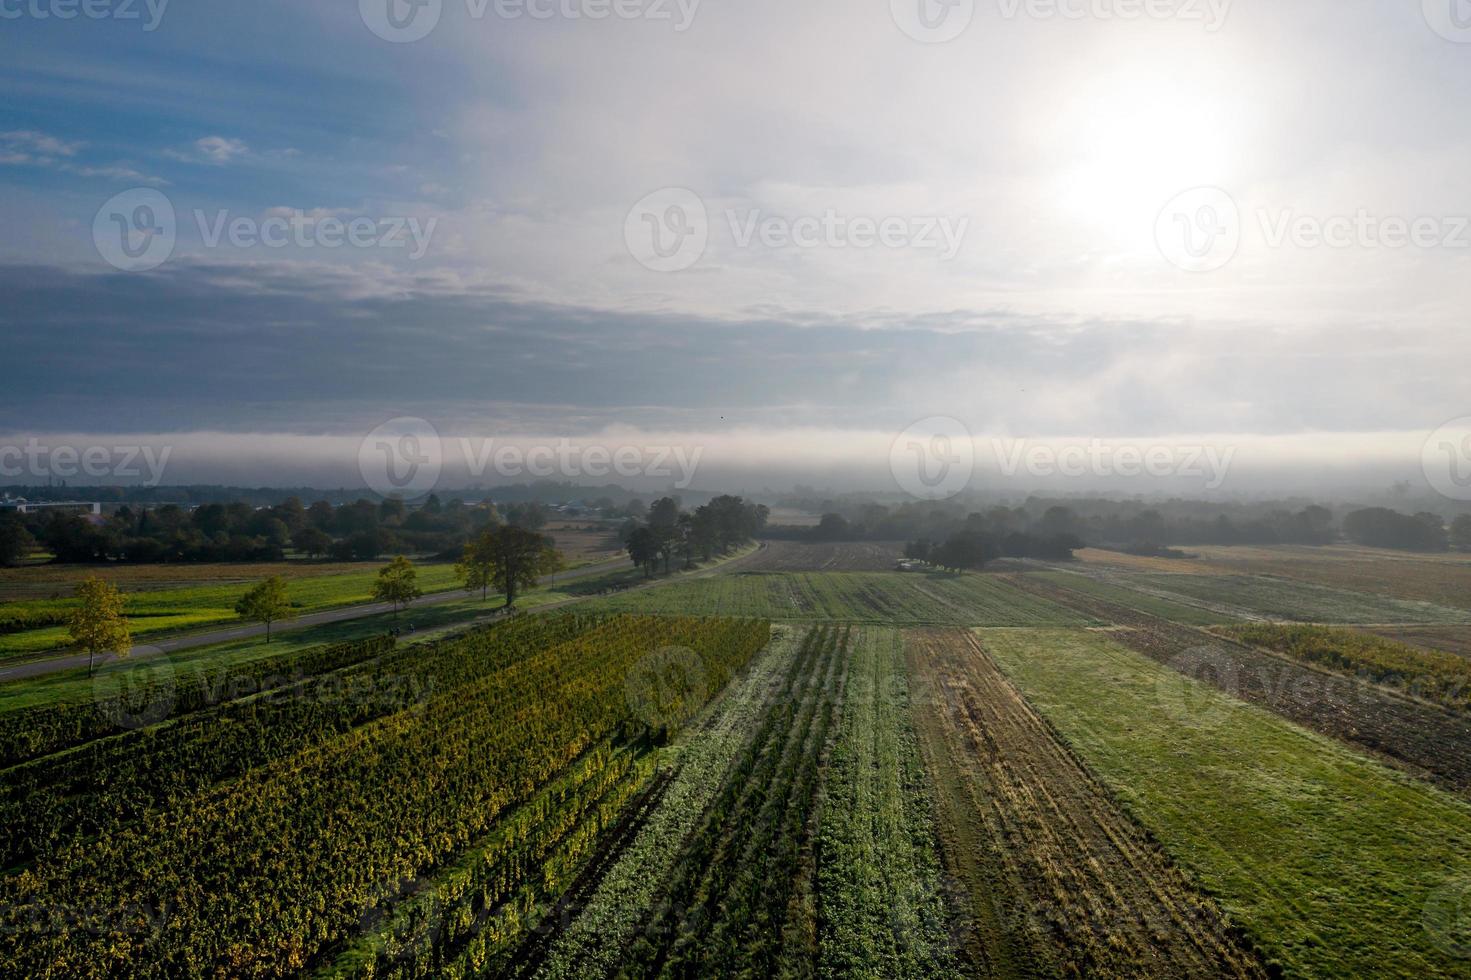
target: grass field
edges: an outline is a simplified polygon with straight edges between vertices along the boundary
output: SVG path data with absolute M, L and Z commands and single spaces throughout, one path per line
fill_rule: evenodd
M 1104 599 L 1175 622 L 1196 625 L 1208 625 L 1232 622 L 1235 618 L 1228 614 L 1164 598 L 1133 589 L 1119 581 L 1103 581 L 1084 574 L 1062 571 L 1030 572 L 1029 577 L 1039 579 L 1067 589 Z
M 762 617 L 797 622 L 841 622 L 897 625 L 928 624 L 1017 626 L 1058 625 L 1088 625 L 1090 620 L 1055 603 L 1023 593 L 1002 576 L 987 574 L 824 572 L 744 572 L 696 580 L 593 602 L 590 607 L 605 610 Z
M 1471 612 L 1426 602 L 1352 591 L 1304 582 L 1255 576 L 1233 575 L 1165 575 L 1151 573 L 1120 576 L 1121 585 L 1136 585 L 1171 596 L 1237 608 L 1257 617 L 1287 621 L 1356 624 L 1410 623 L 1419 624 L 1471 624 Z
M 1466 974 L 1467 963 L 1455 953 L 1471 944 L 1471 925 L 1462 906 L 1471 880 L 1471 807 L 1280 719 L 1179 676 L 1097 633 L 1082 631 L 985 631 L 980 634 L 987 650 L 1017 687 L 1180 865 L 1192 873 L 1272 960 L 1291 975 L 1416 977 Z
M 256 579 L 244 582 L 236 580 L 183 587 L 151 587 L 129 593 L 126 611 L 135 638 L 240 622 L 233 606 Z M 288 582 L 288 593 L 298 614 L 370 601 L 380 564 L 319 575 L 299 575 Z M 65 626 L 57 626 L 0 636 L 0 661 L 67 648 L 69 642 Z M 418 573 L 419 587 L 426 593 L 448 591 L 458 587 L 452 564 L 419 564 Z M 27 600 L 13 605 L 24 610 L 69 610 L 75 603 L 68 599 Z M 278 573 L 269 569 L 291 565 L 285 562 L 280 566 L 250 566 L 265 569 L 260 579 Z M 111 579 L 112 570 L 96 573 Z

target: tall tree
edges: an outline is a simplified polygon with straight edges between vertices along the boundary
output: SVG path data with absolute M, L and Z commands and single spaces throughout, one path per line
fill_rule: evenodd
M 645 571 L 646 577 L 650 577 L 659 557 L 659 538 L 653 530 L 645 526 L 633 528 L 627 538 L 626 548 L 633 563 Z
M 481 589 L 483 597 L 488 597 L 488 590 L 493 587 L 506 595 L 506 609 L 513 608 L 516 597 L 522 590 L 534 588 L 542 577 L 557 572 L 564 563 L 551 538 L 511 524 L 485 529 L 466 549 L 456 569 L 468 590 Z
M 130 627 L 124 615 L 126 598 L 114 585 L 96 577 L 88 577 L 78 584 L 75 591 L 79 602 L 69 624 L 69 635 L 74 644 L 89 654 L 89 677 L 93 670 L 96 654 L 110 652 L 124 658 L 131 651 L 132 645 Z
M 374 589 L 374 598 L 379 601 L 392 603 L 396 621 L 400 609 L 406 607 L 414 600 L 422 596 L 422 592 L 417 585 L 417 573 L 411 561 L 404 556 L 399 555 L 380 571 Z
M 263 623 L 266 627 L 266 643 L 271 642 L 271 627 L 273 622 L 292 618 L 295 614 L 287 590 L 285 581 L 279 576 L 273 576 L 261 582 L 246 592 L 235 606 L 235 612 L 243 619 Z

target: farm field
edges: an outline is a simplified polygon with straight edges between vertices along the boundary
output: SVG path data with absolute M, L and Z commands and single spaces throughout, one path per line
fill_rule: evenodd
M 11 858 L 38 855 L 36 863 L 0 881 L 0 945 L 7 971 L 29 976 L 174 975 L 197 972 L 278 976 L 330 965 L 352 975 L 378 975 L 386 964 L 482 963 L 507 949 L 525 927 L 521 910 L 566 887 L 552 867 L 574 874 L 606 822 L 647 783 L 652 767 L 639 762 L 650 732 L 666 730 L 679 719 L 628 695 L 629 685 L 660 648 L 678 648 L 702 681 L 685 692 L 691 709 L 721 690 L 728 678 L 769 642 L 769 627 L 758 621 L 533 617 L 471 632 L 418 653 L 413 668 L 434 681 L 405 700 L 395 669 L 383 668 L 358 696 L 331 697 L 319 692 L 243 703 L 233 724 L 171 725 L 139 741 L 47 761 L 58 805 L 81 814 L 108 813 L 100 827 L 77 822 L 69 838 L 51 839 L 44 824 L 14 833 L 8 845 Z M 191 784 L 152 786 L 170 767 L 153 754 L 191 759 Z M 205 886 L 223 874 L 231 882 L 228 895 Z M 25 780 L 6 770 L 6 786 L 24 794 Z M 260 916 L 250 909 L 293 909 L 290 915 Z
M 952 875 L 964 885 L 974 926 L 967 945 L 977 973 L 987 976 L 1064 975 L 1117 976 L 1266 976 L 1254 953 L 1237 942 L 1216 905 L 1194 889 L 1061 744 L 995 667 L 972 633 L 936 630 L 907 633 L 906 649 L 920 687 L 919 725 L 944 816 L 941 825 Z
M 1461 627 L 1388 626 L 1373 628 L 1370 632 L 1388 639 L 1413 645 L 1425 649 L 1453 653 L 1459 656 L 1471 658 L 1471 628 Z
M 766 541 L 760 553 L 748 567 L 754 570 L 769 571 L 892 571 L 903 556 L 904 542 L 807 542 L 780 540 Z
M 1228 614 L 1168 599 L 1130 588 L 1121 581 L 1105 581 L 1087 575 L 1063 571 L 1030 572 L 1028 577 L 1042 580 L 1064 588 L 1094 596 L 1179 623 L 1195 625 L 1208 625 L 1233 622 L 1236 618 Z
M 799 622 L 839 622 L 890 625 L 931 624 L 1021 626 L 1052 625 L 1088 625 L 1092 621 L 1049 600 L 1032 596 L 1018 589 L 1008 577 L 989 573 L 952 575 L 946 573 L 808 572 L 778 573 L 741 571 L 591 602 L 592 609 L 669 614 L 752 616 Z
M 1265 619 L 1307 622 L 1357 624 L 1471 624 L 1471 612 L 1422 601 L 1395 598 L 1391 596 L 1352 591 L 1304 582 L 1245 575 L 1165 575 L 1150 573 L 1120 576 L 1122 584 L 1145 588 L 1168 598 L 1175 597 L 1243 611 L 1248 616 Z
M 1463 609 L 1471 608 L 1471 558 L 1463 554 L 1431 554 L 1341 545 L 1320 547 L 1284 545 L 1278 546 L 1189 546 L 1182 549 L 1195 557 L 1184 559 L 1153 558 L 1087 548 L 1077 554 L 1085 563 L 1140 572 L 1208 576 L 1239 575 L 1282 579 Z
M 1402 695 L 1381 685 L 1327 671 L 1233 641 L 1228 637 L 1171 621 L 1082 592 L 1071 592 L 1037 576 L 1025 576 L 1017 584 L 1116 626 L 1109 633 L 1120 643 L 1185 676 L 1215 686 L 1234 699 L 1259 705 L 1307 728 L 1329 736 L 1463 792 L 1471 792 L 1471 724 L 1464 712 L 1450 711 Z
M 1205 685 L 1177 679 L 1161 666 L 1096 632 L 982 630 L 982 644 L 1016 687 L 1180 867 L 1198 879 L 1269 960 L 1289 976 L 1465 976 L 1468 964 L 1458 954 L 1471 939 L 1463 904 L 1471 871 L 1471 806 L 1428 785 L 1412 780 L 1257 708 L 1241 705 Z

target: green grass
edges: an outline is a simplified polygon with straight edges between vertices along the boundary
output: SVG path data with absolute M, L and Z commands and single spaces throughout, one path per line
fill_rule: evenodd
M 233 606 L 252 584 L 234 583 L 128 593 L 126 610 L 135 638 L 240 622 Z M 365 571 L 289 579 L 288 593 L 298 614 L 371 601 L 377 571 Z M 23 659 L 28 655 L 67 648 L 69 644 L 66 627 L 52 627 L 0 636 L 0 661 Z M 446 591 L 457 587 L 452 564 L 418 565 L 419 587 L 426 593 Z M 13 608 L 33 610 L 69 610 L 75 605 L 72 599 L 39 599 L 10 604 Z
M 999 626 L 1088 625 L 1092 621 L 1051 601 L 1022 592 L 1003 578 L 985 574 L 952 575 L 939 573 L 833 572 L 750 572 L 686 581 L 666 588 L 598 599 L 590 607 L 615 611 L 702 615 L 749 616 L 799 622 L 835 622 L 900 625 L 988 625 Z
M 1471 812 L 1467 804 L 1254 707 L 1245 706 L 1094 633 L 1076 630 L 982 631 L 987 648 L 1020 689 L 1182 867 L 1191 872 L 1266 953 L 1292 976 L 1427 977 L 1471 974 L 1471 961 L 1455 954 L 1471 952 Z
M 1191 625 L 1212 625 L 1236 622 L 1236 618 L 1226 614 L 1140 592 L 1122 585 L 1098 580 L 1084 575 L 1062 571 L 1029 573 L 1051 583 L 1175 622 Z
M 1280 578 L 1260 576 L 1216 576 L 1173 574 L 1121 575 L 1125 582 L 1134 580 L 1155 589 L 1194 599 L 1231 605 L 1270 619 L 1303 622 L 1345 623 L 1349 624 L 1392 623 L 1449 624 L 1471 623 L 1471 613 L 1430 603 L 1351 591 Z

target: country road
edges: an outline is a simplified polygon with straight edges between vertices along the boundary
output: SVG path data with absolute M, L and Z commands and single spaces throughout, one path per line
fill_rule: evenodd
M 132 660 L 264 635 L 265 627 L 260 624 L 243 625 L 186 634 L 137 645 L 128 657 Z M 272 624 L 273 635 L 391 612 L 393 607 L 388 603 L 369 603 L 340 607 L 302 615 L 289 621 Z M 0 670 L 0 681 L 26 679 L 88 665 L 86 654 L 69 654 L 25 663 Z M 627 567 L 628 559 L 619 558 L 554 574 L 543 581 L 548 584 L 592 576 Z M 429 594 L 415 601 L 414 608 L 447 603 L 465 598 L 466 594 L 461 588 Z M 97 667 L 116 659 L 111 653 L 95 658 Z

